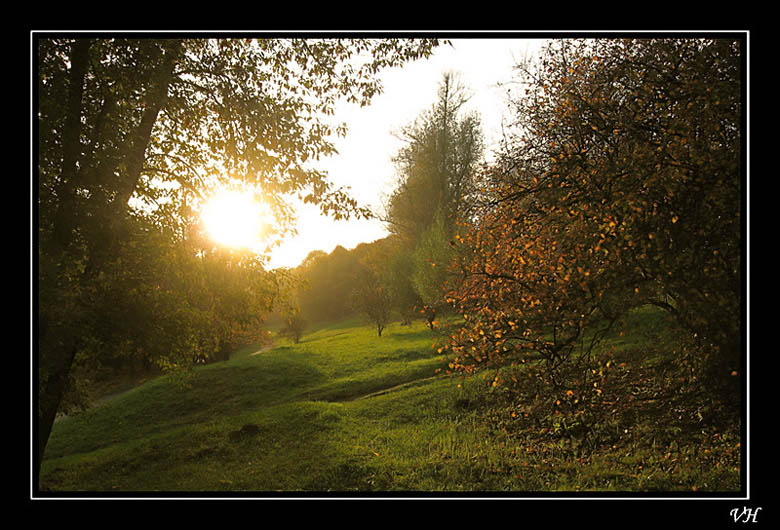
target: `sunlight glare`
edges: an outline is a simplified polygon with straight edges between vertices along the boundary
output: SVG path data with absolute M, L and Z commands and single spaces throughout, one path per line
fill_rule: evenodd
M 261 206 L 254 198 L 252 193 L 229 190 L 222 190 L 214 195 L 205 205 L 201 213 L 201 218 L 208 233 L 213 240 L 220 244 L 234 248 L 259 249 L 269 222 Z

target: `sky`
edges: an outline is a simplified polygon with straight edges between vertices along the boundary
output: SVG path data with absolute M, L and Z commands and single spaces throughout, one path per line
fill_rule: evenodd
M 411 123 L 436 102 L 438 87 L 445 72 L 455 72 L 472 96 L 463 111 L 479 111 L 488 147 L 500 138 L 501 122 L 506 106 L 506 90 L 498 84 L 512 79 L 512 68 L 521 58 L 538 50 L 542 41 L 528 38 L 516 39 L 494 37 L 451 39 L 452 45 L 438 46 L 430 58 L 409 63 L 400 68 L 385 71 L 381 76 L 384 91 L 366 107 L 343 106 L 336 117 L 348 125 L 348 134 L 335 142 L 339 154 L 322 161 L 321 168 L 328 172 L 334 187 L 348 186 L 352 196 L 363 206 L 380 211 L 384 198 L 393 190 L 397 179 L 392 159 L 404 144 L 393 134 Z M 298 212 L 297 235 L 281 245 L 271 256 L 269 268 L 295 267 L 314 249 L 330 253 L 338 244 L 350 250 L 362 242 L 371 242 L 384 237 L 389 233 L 378 219 L 366 220 L 337 221 L 321 215 L 314 205 L 302 205 Z

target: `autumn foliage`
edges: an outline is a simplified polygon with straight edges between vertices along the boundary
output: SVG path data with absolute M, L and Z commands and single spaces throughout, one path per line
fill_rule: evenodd
M 593 370 L 593 346 L 628 310 L 648 303 L 667 310 L 686 333 L 686 353 L 696 368 L 696 378 L 717 392 L 728 390 L 740 368 L 742 321 L 741 273 L 742 183 L 742 60 L 740 41 L 703 39 L 611 40 L 555 42 L 545 50 L 538 63 L 525 65 L 522 77 L 523 91 L 512 103 L 517 126 L 503 147 L 497 163 L 484 175 L 481 210 L 455 235 L 461 249 L 448 297 L 465 319 L 465 325 L 452 335 L 448 348 L 456 355 L 451 368 L 471 373 L 482 366 L 541 359 L 540 376 L 555 389 L 566 380 Z

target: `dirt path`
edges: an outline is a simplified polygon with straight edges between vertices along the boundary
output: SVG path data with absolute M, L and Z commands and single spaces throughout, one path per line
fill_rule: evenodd
M 441 377 L 441 375 L 437 375 L 414 380 L 404 383 L 366 394 L 352 397 L 340 401 L 352 401 L 377 397 L 388 393 L 422 384 L 431 380 Z
M 250 356 L 254 356 L 268 351 L 274 347 L 274 346 L 273 342 L 263 347 L 257 351 L 253 353 L 250 354 Z

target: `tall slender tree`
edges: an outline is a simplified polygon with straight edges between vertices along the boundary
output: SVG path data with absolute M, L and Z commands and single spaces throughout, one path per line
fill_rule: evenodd
M 428 306 L 429 322 L 433 321 L 436 307 L 440 307 L 444 301 L 443 291 L 455 228 L 458 222 L 469 217 L 475 205 L 477 175 L 484 153 L 484 142 L 479 115 L 475 112 L 465 113 L 463 109 L 469 98 L 467 90 L 455 73 L 445 73 L 440 84 L 436 103 L 413 123 L 401 131 L 406 144 L 395 157 L 400 182 L 388 201 L 385 219 L 391 232 L 399 237 L 411 259 L 412 270 L 408 277 L 409 287 L 417 293 L 424 306 Z
M 453 226 L 456 219 L 466 217 L 473 206 L 472 199 L 475 193 L 475 175 L 483 159 L 484 142 L 479 115 L 474 112 L 463 114 L 463 108 L 469 99 L 466 87 L 460 82 L 456 74 L 445 73 L 440 84 L 436 103 L 413 123 L 402 130 L 401 138 L 406 142 L 394 158 L 400 181 L 388 201 L 385 217 L 389 230 L 413 242 L 417 242 L 423 233 L 431 224 L 439 214 L 448 226 Z

